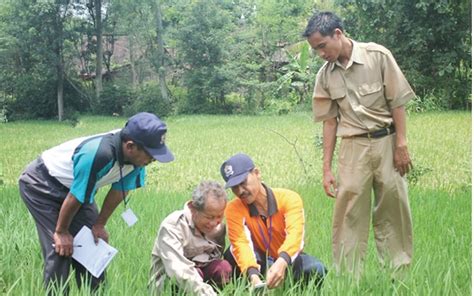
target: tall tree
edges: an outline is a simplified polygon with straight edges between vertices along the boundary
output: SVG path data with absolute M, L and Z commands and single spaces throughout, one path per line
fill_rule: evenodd
M 230 21 L 229 12 L 223 8 L 221 1 L 215 0 L 198 0 L 193 2 L 184 10 L 177 34 L 179 53 L 185 69 L 184 82 L 188 89 L 188 96 L 189 100 L 185 111 L 190 113 L 201 112 L 215 112 L 219 110 L 216 106 L 223 103 L 231 81 L 225 66 L 227 59 L 226 54 L 229 44 L 228 40 L 230 35 L 232 25 Z
M 103 48 L 103 41 L 102 43 L 103 35 L 102 10 L 102 0 L 93 0 L 94 4 L 94 10 L 95 30 L 97 42 L 96 53 L 96 75 L 95 80 L 96 100 L 100 100 L 100 95 L 103 89 L 102 84 L 102 70 Z
M 134 36 L 130 35 L 128 35 L 129 55 L 130 59 L 131 75 L 132 83 L 132 87 L 135 88 L 138 86 L 138 76 L 136 64 L 135 44 L 134 40 Z
M 2 2 L 2 16 L 1 21 L 4 25 L 2 33 L 10 42 L 4 45 L 8 47 L 7 53 L 16 52 L 7 63 L 7 59 L 1 59 L 1 67 L 11 80 L 4 89 L 8 92 L 8 97 L 11 96 L 10 105 L 11 110 L 16 110 L 13 116 L 50 118 L 56 116 L 60 120 L 64 120 L 64 110 L 65 106 L 64 97 L 65 88 L 64 81 L 64 43 L 71 39 L 73 28 L 67 24 L 71 21 L 72 14 L 69 0 L 34 1 L 30 0 L 21 0 Z
M 58 116 L 58 120 L 61 121 L 64 119 L 64 59 L 63 55 L 64 31 L 64 22 L 68 16 L 69 8 L 69 0 L 55 0 L 55 22 L 56 36 L 54 46 L 54 51 L 56 55 L 57 82 L 57 96 Z
M 110 6 L 110 21 L 116 23 L 116 30 L 123 36 L 127 36 L 128 40 L 128 46 L 131 71 L 130 76 L 132 87 L 137 88 L 143 79 L 142 73 L 144 72 L 141 68 L 140 62 L 141 62 L 147 44 L 145 36 L 150 35 L 154 26 L 152 19 L 153 19 L 151 11 L 152 11 L 150 2 L 155 0 L 112 0 Z
M 157 1 L 152 1 L 152 6 L 155 13 L 156 25 L 156 41 L 157 47 L 156 58 L 152 59 L 155 61 L 154 65 L 157 70 L 159 77 L 160 86 L 161 94 L 162 99 L 166 102 L 170 102 L 169 101 L 168 89 L 166 83 L 166 72 L 165 59 L 164 42 L 163 38 L 164 34 L 163 29 L 162 15 L 161 4 L 160 0 L 155 0 Z
M 166 64 L 166 55 L 164 51 L 164 31 L 162 19 L 163 15 L 161 1 L 153 0 L 115 0 L 111 2 L 111 9 L 110 20 L 117 23 L 116 29 L 122 36 L 126 34 L 129 41 L 129 53 L 131 69 L 131 80 L 134 87 L 138 87 L 144 78 L 144 73 L 149 73 L 150 64 L 157 75 L 161 66 Z M 163 54 L 159 54 L 159 48 L 162 50 Z M 161 42 L 162 46 L 157 45 Z M 164 76 L 167 75 L 165 70 Z
M 288 59 L 285 48 L 301 40 L 300 35 L 305 18 L 309 13 L 312 5 L 311 1 L 242 0 L 232 1 L 233 19 L 238 29 L 233 33 L 236 39 L 235 45 L 231 49 L 231 55 L 238 58 L 231 61 L 229 66 L 233 70 L 238 92 L 245 96 L 249 109 L 264 109 L 268 104 L 269 100 L 276 98 L 280 100 L 288 100 L 288 95 L 280 93 L 282 80 L 289 81 L 296 77 L 296 72 L 292 69 L 282 67 L 291 61 L 293 56 Z M 298 69 L 298 71 L 308 71 L 305 69 Z

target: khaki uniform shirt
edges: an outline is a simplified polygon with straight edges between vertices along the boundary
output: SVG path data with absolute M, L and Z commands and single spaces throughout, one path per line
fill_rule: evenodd
M 212 287 L 204 282 L 196 268 L 205 266 L 214 260 L 221 258 L 225 243 L 225 225 L 222 223 L 218 225 L 213 233 L 204 235 L 198 230 L 194 226 L 190 209 L 187 202 L 182 210 L 173 212 L 163 220 L 158 231 L 152 252 L 152 261 L 150 285 L 154 292 L 159 294 L 162 290 L 166 276 L 176 280 L 177 284 L 187 292 L 196 295 L 217 295 Z
M 353 47 L 351 57 L 345 68 L 338 62 L 332 63 L 326 62 L 318 72 L 316 79 L 313 97 L 313 110 L 315 121 L 323 121 L 334 117 L 338 118 L 337 136 L 350 136 L 375 131 L 390 126 L 392 119 L 391 110 L 407 103 L 415 94 L 398 66 L 390 51 L 383 46 L 373 43 L 361 43 L 351 40 Z

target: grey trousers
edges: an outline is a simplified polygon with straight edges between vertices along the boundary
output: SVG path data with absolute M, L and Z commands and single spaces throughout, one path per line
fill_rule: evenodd
M 80 288 L 84 280 L 90 284 L 91 289 L 94 291 L 105 278 L 104 274 L 99 278 L 94 277 L 81 265 L 70 257 L 59 256 L 52 247 L 53 241 L 53 236 L 58 218 L 59 212 L 63 202 L 69 191 L 69 189 L 63 185 L 55 178 L 49 175 L 48 171 L 40 157 L 29 164 L 19 178 L 19 186 L 20 194 L 29 211 L 34 219 L 39 237 L 44 263 L 44 284 L 47 289 L 51 288 L 51 284 L 58 285 L 64 284 L 68 278 L 71 266 L 74 268 L 77 283 Z M 97 206 L 94 202 L 93 204 L 83 204 L 73 219 L 70 226 L 69 231 L 74 237 L 84 225 L 91 228 L 98 216 Z

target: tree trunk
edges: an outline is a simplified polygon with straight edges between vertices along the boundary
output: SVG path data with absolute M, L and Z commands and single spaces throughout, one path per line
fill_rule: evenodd
M 96 56 L 96 73 L 95 82 L 96 100 L 98 101 L 103 88 L 102 85 L 102 58 L 103 54 L 102 35 L 102 23 L 101 4 L 102 0 L 94 0 L 95 15 L 96 27 L 97 47 Z
M 62 50 L 61 50 L 58 63 L 59 63 L 57 68 L 58 74 L 57 72 L 58 77 L 57 86 L 57 94 L 58 114 L 58 120 L 61 121 L 64 119 L 64 102 L 63 98 L 64 84 L 64 67 L 62 59 Z
M 135 55 L 134 46 L 134 42 L 132 42 L 133 37 L 131 36 L 133 35 L 129 35 L 128 39 L 129 43 L 129 52 L 131 69 L 132 79 L 132 84 L 133 88 L 136 88 L 137 87 L 139 83 L 138 78 L 137 71 L 135 63 L 135 58 L 134 53 Z
M 161 10 L 161 5 L 160 0 L 156 0 L 156 30 L 157 34 L 158 56 L 158 71 L 160 86 L 161 94 L 162 98 L 165 102 L 169 102 L 169 98 L 168 89 L 166 83 L 166 71 L 164 63 L 165 61 L 164 51 L 163 30 Z
M 57 31 L 55 51 L 56 55 L 57 84 L 57 95 L 58 117 L 58 121 L 64 121 L 64 100 L 63 96 L 64 92 L 64 72 L 63 49 L 63 18 L 60 11 L 60 6 L 57 2 L 56 23 Z

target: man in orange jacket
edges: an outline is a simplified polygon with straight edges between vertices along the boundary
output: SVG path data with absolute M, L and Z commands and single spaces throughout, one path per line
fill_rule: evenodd
M 230 263 L 237 274 L 247 275 L 253 287 L 257 287 L 262 284 L 262 274 L 266 274 L 265 280 L 268 288 L 278 287 L 284 280 L 287 268 L 292 265 L 293 279 L 298 280 L 302 279 L 307 282 L 314 278 L 317 285 L 321 284 L 326 272 L 324 265 L 317 259 L 302 252 L 304 244 L 304 212 L 302 200 L 298 194 L 286 189 L 270 188 L 261 181 L 260 171 L 254 164 L 250 157 L 244 154 L 236 154 L 223 163 L 221 167 L 221 174 L 226 182 L 225 188 L 231 188 L 236 197 L 228 203 L 225 212 L 231 246 L 226 252 L 224 258 Z

